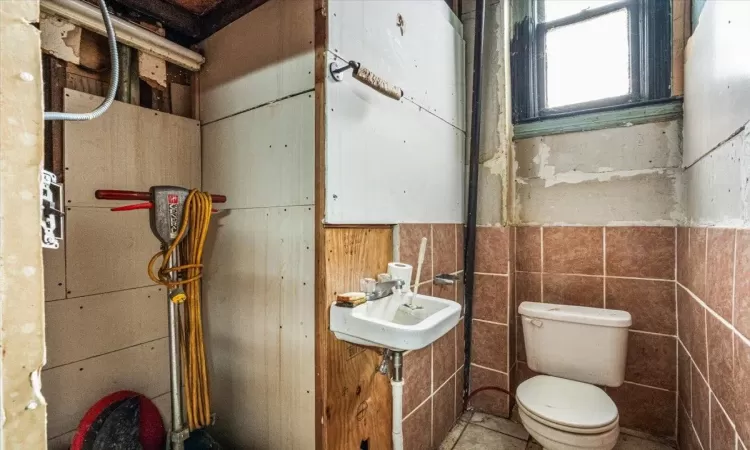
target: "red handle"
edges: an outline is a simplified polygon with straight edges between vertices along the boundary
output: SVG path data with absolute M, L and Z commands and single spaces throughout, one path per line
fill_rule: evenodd
M 151 201 L 151 194 L 148 192 L 144 192 L 120 190 L 95 190 L 95 198 L 103 200 L 132 200 Z M 211 197 L 213 203 L 226 203 L 226 196 L 212 194 Z
M 149 209 L 153 208 L 153 203 L 151 202 L 142 203 L 134 204 L 111 208 L 111 211 L 119 212 L 120 211 L 128 211 L 144 209 Z
M 151 200 L 151 196 L 149 192 L 126 191 L 124 190 L 95 190 L 95 198 L 103 200 L 136 200 L 149 201 Z

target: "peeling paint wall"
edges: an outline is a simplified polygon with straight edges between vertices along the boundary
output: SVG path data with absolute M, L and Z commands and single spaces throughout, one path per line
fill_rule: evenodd
M 71 23 L 66 20 L 59 17 L 43 13 L 41 13 L 40 22 L 42 49 L 45 53 L 48 53 L 57 58 L 76 64 L 80 64 L 80 56 L 82 29 L 78 26 Z
M 482 85 L 482 98 L 479 183 L 477 221 L 478 225 L 493 225 L 508 224 L 509 199 L 512 199 L 509 167 L 509 162 L 512 156 L 511 125 L 510 111 L 509 40 L 507 32 L 509 20 L 509 0 L 488 0 L 486 5 Z M 473 0 L 464 0 L 461 19 L 464 25 L 464 36 L 466 43 L 466 78 L 467 150 L 466 163 L 469 163 L 471 119 L 471 104 L 473 79 L 475 19 L 475 8 Z
M 685 192 L 688 224 L 695 225 L 731 227 L 750 227 L 750 121 L 750 60 L 747 56 L 746 45 L 750 38 L 750 2 L 713 1 L 705 3 L 697 28 L 688 42 L 686 58 L 685 128 L 684 132 L 685 150 L 684 162 L 686 183 Z
M 515 141 L 515 199 L 513 211 L 513 223 L 525 224 L 606 225 L 676 225 L 684 218 L 681 160 L 681 120 L 625 127 L 531 138 Z
M 44 361 L 44 318 L 43 273 L 40 225 L 41 221 L 39 181 L 43 152 L 42 96 L 40 32 L 33 24 L 38 22 L 39 2 L 35 0 L 23 1 L 0 1 L 0 169 L 0 294 L 0 321 L 2 325 L 1 395 L 2 421 L 0 447 L 6 450 L 46 448 L 46 403 L 41 391 L 40 371 Z

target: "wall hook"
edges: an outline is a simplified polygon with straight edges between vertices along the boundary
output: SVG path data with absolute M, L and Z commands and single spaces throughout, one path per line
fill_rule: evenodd
M 360 64 L 352 60 L 347 63 L 336 60 L 329 65 L 329 70 L 333 78 L 337 81 L 342 81 L 343 77 L 342 73 L 350 69 L 354 69 L 355 71 L 359 68 Z

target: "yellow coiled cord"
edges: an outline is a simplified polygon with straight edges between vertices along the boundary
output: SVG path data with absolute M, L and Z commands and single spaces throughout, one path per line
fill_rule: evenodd
M 185 201 L 182 224 L 174 241 L 166 250 L 155 254 L 149 263 L 148 272 L 152 281 L 165 285 L 169 291 L 181 285 L 185 292 L 184 308 L 180 317 L 180 343 L 185 403 L 189 430 L 193 430 L 207 426 L 211 423 L 210 399 L 201 310 L 201 284 L 203 251 L 212 212 L 211 194 L 192 190 Z M 169 259 L 179 245 L 182 265 L 169 268 Z M 159 256 L 163 259 L 158 273 L 154 273 L 153 266 Z M 182 280 L 172 280 L 171 276 L 174 272 L 183 274 Z

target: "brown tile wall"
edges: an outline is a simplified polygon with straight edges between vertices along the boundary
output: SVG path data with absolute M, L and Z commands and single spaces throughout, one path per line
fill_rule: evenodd
M 426 348 L 404 353 L 404 377 L 403 420 L 404 448 L 411 450 L 424 450 L 438 447 L 463 411 L 462 399 L 464 355 L 464 322 L 462 318 L 455 328 Z M 456 274 L 462 281 L 463 271 L 463 224 L 402 224 L 398 227 L 399 261 L 413 265 L 416 271 L 419 248 L 422 237 L 428 237 L 428 246 L 419 287 L 420 293 L 448 299 L 463 303 L 463 281 L 453 286 L 433 285 L 432 278 L 441 273 Z
M 750 338 L 750 234 L 750 230 L 707 228 L 681 228 L 677 228 L 677 282 L 678 372 L 678 441 L 683 449 L 721 450 L 747 447 L 750 442 Z
M 512 320 L 511 300 L 515 294 L 515 240 L 511 238 L 514 229 L 505 227 L 478 227 L 476 245 L 476 267 L 473 306 L 471 372 L 471 391 L 492 386 L 506 390 L 510 388 L 516 360 L 515 353 L 508 350 L 515 347 L 515 324 Z M 496 390 L 485 390 L 473 396 L 469 404 L 477 410 L 508 418 L 511 406 L 508 395 Z
M 515 322 L 517 335 L 515 351 L 517 361 L 514 387 L 535 374 L 527 367 L 521 322 L 516 310 L 523 300 L 625 310 L 631 313 L 633 322 L 630 332 L 625 384 L 617 388 L 606 389 L 618 406 L 621 426 L 662 437 L 675 437 L 677 387 L 677 331 L 675 301 L 675 227 L 544 227 L 523 226 L 515 228 L 516 287 L 510 322 Z

